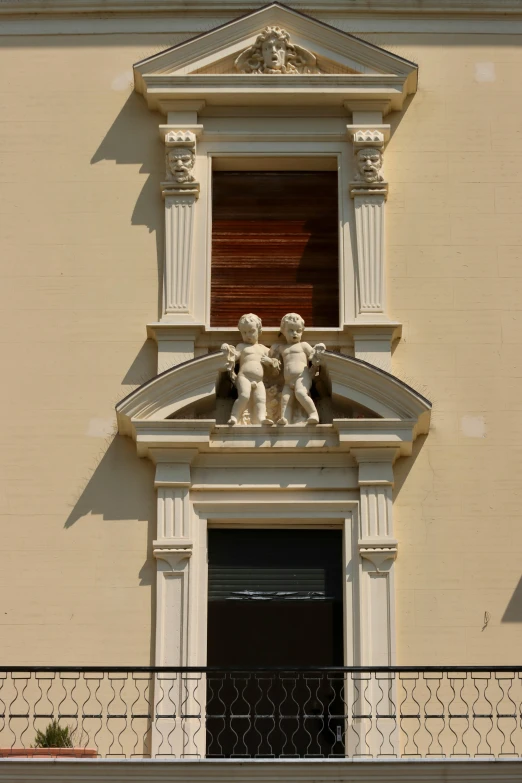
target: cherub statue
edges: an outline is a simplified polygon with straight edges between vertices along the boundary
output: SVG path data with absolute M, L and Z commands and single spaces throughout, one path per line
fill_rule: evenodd
M 277 423 L 285 426 L 292 421 L 294 400 L 300 404 L 308 416 L 307 423 L 315 425 L 319 423 L 319 416 L 315 405 L 309 393 L 312 385 L 313 373 L 311 368 L 319 366 L 320 356 L 326 349 L 324 344 L 318 344 L 314 347 L 301 340 L 305 325 L 301 316 L 295 313 L 289 313 L 284 316 L 281 322 L 280 331 L 286 340 L 286 344 L 275 344 L 270 351 L 270 356 L 282 360 L 284 369 L 284 384 L 281 402 L 281 415 Z
M 167 150 L 166 155 L 167 176 L 172 179 L 181 184 L 194 182 L 195 178 L 192 172 L 194 166 L 195 158 L 193 150 L 187 147 L 174 147 Z
M 320 73 L 315 56 L 304 48 L 290 42 L 290 36 L 284 29 L 277 27 L 266 27 L 258 36 L 254 44 L 241 53 L 235 62 L 235 69 L 241 73 L 254 74 L 277 74 Z
M 264 384 L 264 366 L 279 370 L 281 366 L 276 358 L 269 357 L 269 349 L 258 342 L 262 327 L 261 319 L 257 315 L 250 313 L 244 315 L 239 319 L 238 328 L 241 332 L 242 340 L 236 347 L 224 343 L 221 348 L 227 355 L 230 376 L 238 391 L 238 398 L 234 403 L 228 425 L 235 425 L 240 421 L 247 409 L 251 400 L 250 420 L 252 424 L 266 424 L 273 425 L 273 421 L 267 417 L 266 402 L 266 392 Z M 238 360 L 240 367 L 236 376 L 234 367 Z
M 382 183 L 384 179 L 381 173 L 381 169 L 383 164 L 383 158 L 381 150 L 375 147 L 365 147 L 359 149 L 356 154 L 357 171 L 355 176 L 356 180 L 362 181 L 367 184 Z

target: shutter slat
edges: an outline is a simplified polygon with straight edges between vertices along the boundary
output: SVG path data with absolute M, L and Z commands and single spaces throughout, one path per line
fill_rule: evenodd
M 213 172 L 212 266 L 211 283 L 211 326 L 233 327 L 244 312 L 256 312 L 266 326 L 277 327 L 286 312 L 294 311 L 300 313 L 309 327 L 336 327 L 339 321 L 339 285 L 337 181 L 337 172 Z

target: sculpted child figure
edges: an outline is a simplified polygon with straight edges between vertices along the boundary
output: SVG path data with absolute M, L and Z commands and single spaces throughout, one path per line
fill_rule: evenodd
M 284 384 L 281 403 L 281 416 L 277 423 L 285 425 L 292 421 L 292 415 L 294 404 L 294 399 L 299 403 L 308 415 L 307 424 L 319 424 L 319 416 L 314 403 L 309 393 L 312 385 L 313 371 L 310 366 L 319 364 L 319 356 L 325 349 L 324 344 L 318 344 L 314 348 L 306 342 L 301 342 L 305 324 L 303 319 L 297 313 L 289 313 L 282 318 L 280 330 L 286 341 L 286 345 L 282 344 L 274 345 L 271 350 L 270 355 L 282 359 L 284 368 Z
M 242 316 L 237 324 L 243 340 L 235 347 L 226 344 L 222 345 L 222 350 L 227 351 L 230 365 L 231 375 L 238 392 L 238 398 L 234 403 L 228 425 L 237 425 L 252 399 L 250 418 L 253 424 L 273 424 L 273 421 L 267 418 L 266 403 L 266 392 L 263 380 L 264 376 L 264 365 L 279 369 L 279 364 L 277 360 L 269 357 L 269 349 L 258 342 L 262 327 L 261 319 L 254 314 L 250 313 Z M 237 377 L 234 372 L 234 365 L 239 360 L 240 367 Z

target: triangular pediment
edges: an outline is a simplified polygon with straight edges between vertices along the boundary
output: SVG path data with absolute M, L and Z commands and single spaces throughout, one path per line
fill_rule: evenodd
M 277 95 L 284 95 L 286 85 L 292 90 L 305 94 L 329 92 L 337 103 L 354 96 L 361 97 L 370 89 L 374 98 L 389 100 L 391 108 L 400 108 L 406 95 L 415 91 L 417 82 L 417 66 L 403 58 L 279 3 L 273 3 L 144 60 L 134 66 L 136 89 L 146 96 L 151 108 L 159 108 L 161 100 L 201 97 L 212 103 L 232 104 L 244 102 L 241 97 L 245 90 L 259 97 L 261 102 L 277 102 Z M 283 32 L 285 52 L 281 54 L 282 61 L 272 69 L 265 53 L 263 62 L 260 39 L 266 30 L 275 28 Z

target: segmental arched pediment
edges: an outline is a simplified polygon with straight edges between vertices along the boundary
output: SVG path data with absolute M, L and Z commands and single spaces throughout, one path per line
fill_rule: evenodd
M 162 448 L 171 445 L 209 445 L 214 440 L 223 448 L 240 446 L 244 448 L 293 443 L 293 447 L 334 448 L 382 444 L 401 446 L 401 453 L 409 453 L 413 441 L 417 435 L 428 431 L 432 403 L 396 377 L 361 360 L 327 351 L 322 356 L 317 382 L 322 394 L 330 398 L 337 411 L 348 411 L 314 427 L 305 424 L 282 426 L 255 425 L 230 427 L 217 421 L 216 408 L 220 391 L 227 382 L 227 362 L 224 352 L 220 351 L 187 361 L 164 372 L 131 393 L 116 406 L 119 432 L 142 442 L 139 453 L 146 456 L 148 447 Z

